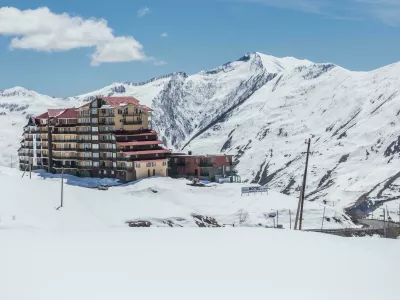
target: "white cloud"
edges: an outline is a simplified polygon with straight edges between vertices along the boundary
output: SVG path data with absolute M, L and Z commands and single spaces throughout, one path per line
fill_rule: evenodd
M 138 18 L 139 17 L 143 17 L 145 16 L 151 12 L 149 8 L 147 7 L 142 7 L 144 8 L 139 9 L 137 13 Z
M 167 64 L 168 63 L 162 60 L 156 61 L 158 60 L 154 61 L 154 65 L 157 66 L 163 66 Z
M 92 56 L 92 65 L 98 65 L 105 62 L 143 61 L 147 59 L 143 51 L 143 46 L 132 37 L 126 36 L 118 37 L 114 36 L 113 31 L 108 25 L 106 20 L 93 18 L 89 19 L 84 19 L 80 17 L 73 17 L 65 13 L 61 14 L 56 14 L 52 12 L 46 7 L 39 8 L 32 10 L 21 10 L 11 7 L 2 7 L 0 10 L 0 35 L 10 36 L 14 37 L 11 41 L 10 48 L 29 49 L 40 51 L 65 51 L 78 48 L 90 47 L 94 47 L 95 51 Z
M 163 38 L 167 38 L 168 36 L 169 35 L 165 32 L 161 34 L 162 39 Z

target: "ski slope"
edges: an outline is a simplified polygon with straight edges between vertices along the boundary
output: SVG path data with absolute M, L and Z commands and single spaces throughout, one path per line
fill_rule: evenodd
M 400 245 L 399 241 L 374 238 L 343 238 L 321 234 L 258 228 L 218 228 L 214 229 L 188 228 L 138 228 L 134 229 L 111 228 L 103 230 L 48 230 L 28 229 L 0 230 L 0 239 L 2 243 L 0 250 L 0 300 L 56 300 L 163 299 L 231 299 L 264 299 L 357 300 L 398 299 L 398 277 Z
M 241 187 L 246 184 L 211 184 L 207 187 L 194 187 L 186 185 L 188 181 L 184 179 L 158 178 L 145 179 L 133 184 L 114 186 L 107 191 L 102 191 L 92 188 L 104 183 L 111 185 L 117 181 L 75 177 L 66 174 L 64 188 L 64 207 L 58 211 L 54 209 L 60 205 L 61 180 L 59 175 L 33 172 L 31 180 L 27 174 L 21 179 L 22 172 L 1 166 L 0 171 L 1 188 L 3 196 L 0 200 L 0 229 L 9 228 L 72 229 L 89 229 L 127 227 L 126 222 L 133 220 L 148 220 L 156 227 L 197 227 L 193 214 L 215 218 L 220 226 L 251 227 L 265 226 L 273 227 L 274 219 L 266 217 L 269 213 L 278 211 L 278 223 L 288 230 L 293 225 L 298 202 L 295 198 L 272 191 L 267 194 L 253 195 L 241 195 Z M 321 227 L 324 206 L 317 203 L 307 203 L 305 207 L 303 228 L 315 229 Z M 354 226 L 350 220 L 345 216 L 340 208 L 326 206 L 325 228 L 345 228 Z

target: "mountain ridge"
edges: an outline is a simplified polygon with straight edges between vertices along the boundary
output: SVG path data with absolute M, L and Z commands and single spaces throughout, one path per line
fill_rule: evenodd
M 236 166 L 243 180 L 269 185 L 273 189 L 288 194 L 297 196 L 304 163 L 304 140 L 311 137 L 314 155 L 310 159 L 310 171 L 307 189 L 307 199 L 345 206 L 363 199 L 367 200 L 400 198 L 396 174 L 400 166 L 400 143 L 398 138 L 400 130 L 400 63 L 396 63 L 368 72 L 354 72 L 331 63 L 319 63 L 291 58 L 277 58 L 256 52 L 251 53 L 213 69 L 190 75 L 183 72 L 176 72 L 150 80 L 143 84 L 127 83 L 114 83 L 101 89 L 81 95 L 60 99 L 25 91 L 20 88 L 4 93 L 0 92 L 0 121 L 5 129 L 0 129 L 0 146 L 2 150 L 2 164 L 8 164 L 8 156 L 15 153 L 18 143 L 16 138 L 29 115 L 58 105 L 77 106 L 97 96 L 135 96 L 144 104 L 153 107 L 153 128 L 159 132 L 168 147 L 178 150 L 190 150 L 194 153 L 224 153 L 234 155 Z

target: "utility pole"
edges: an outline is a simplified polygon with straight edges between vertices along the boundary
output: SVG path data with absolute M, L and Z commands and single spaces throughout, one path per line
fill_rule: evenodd
M 279 212 L 277 209 L 277 228 L 279 224 Z
M 386 215 L 385 208 L 382 208 L 383 210 L 384 226 L 384 236 L 386 239 Z
M 31 180 L 32 163 L 32 162 L 30 158 L 29 161 L 29 174 Z
M 298 204 L 298 207 L 297 208 L 295 221 L 294 230 L 297 230 L 298 228 L 298 222 L 300 211 L 301 202 L 302 196 L 302 190 L 301 188 L 300 192 Z
M 63 207 L 63 178 L 64 168 L 62 168 L 61 184 L 61 203 L 60 207 Z
M 324 207 L 323 216 L 322 220 L 321 231 L 323 230 L 324 221 L 325 215 L 325 211 L 326 207 Z
M 400 222 L 400 203 L 399 205 L 399 224 Z
M 292 228 L 292 223 L 291 214 L 291 210 L 289 210 L 290 226 L 290 231 Z
M 302 194 L 301 205 L 300 209 L 299 224 L 299 230 L 303 230 L 302 229 L 303 211 L 305 195 L 306 181 L 308 165 L 310 150 L 311 139 L 309 137 L 308 141 L 307 154 L 306 158 L 306 162 L 303 179 Z

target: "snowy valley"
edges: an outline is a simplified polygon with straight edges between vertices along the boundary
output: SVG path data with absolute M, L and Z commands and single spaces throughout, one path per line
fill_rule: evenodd
M 395 64 L 370 72 L 353 72 L 329 63 L 317 64 L 309 61 L 292 58 L 277 58 L 259 53 L 252 53 L 214 69 L 190 75 L 181 72 L 150 80 L 143 83 L 115 83 L 102 89 L 78 96 L 63 99 L 48 97 L 19 87 L 0 91 L 0 122 L 1 164 L 9 167 L 11 154 L 15 160 L 23 125 L 30 114 L 37 114 L 48 108 L 76 106 L 97 96 L 131 95 L 153 108 L 153 127 L 160 133 L 168 147 L 185 151 L 191 150 L 195 153 L 225 153 L 234 155 L 236 167 L 243 180 L 268 186 L 276 191 L 297 197 L 305 160 L 305 139 L 312 137 L 312 151 L 306 196 L 309 201 L 324 202 L 332 206 L 345 207 L 358 201 L 391 199 L 396 200 L 400 195 L 399 185 L 400 181 L 399 137 L 400 127 L 399 113 L 400 109 L 400 64 Z

